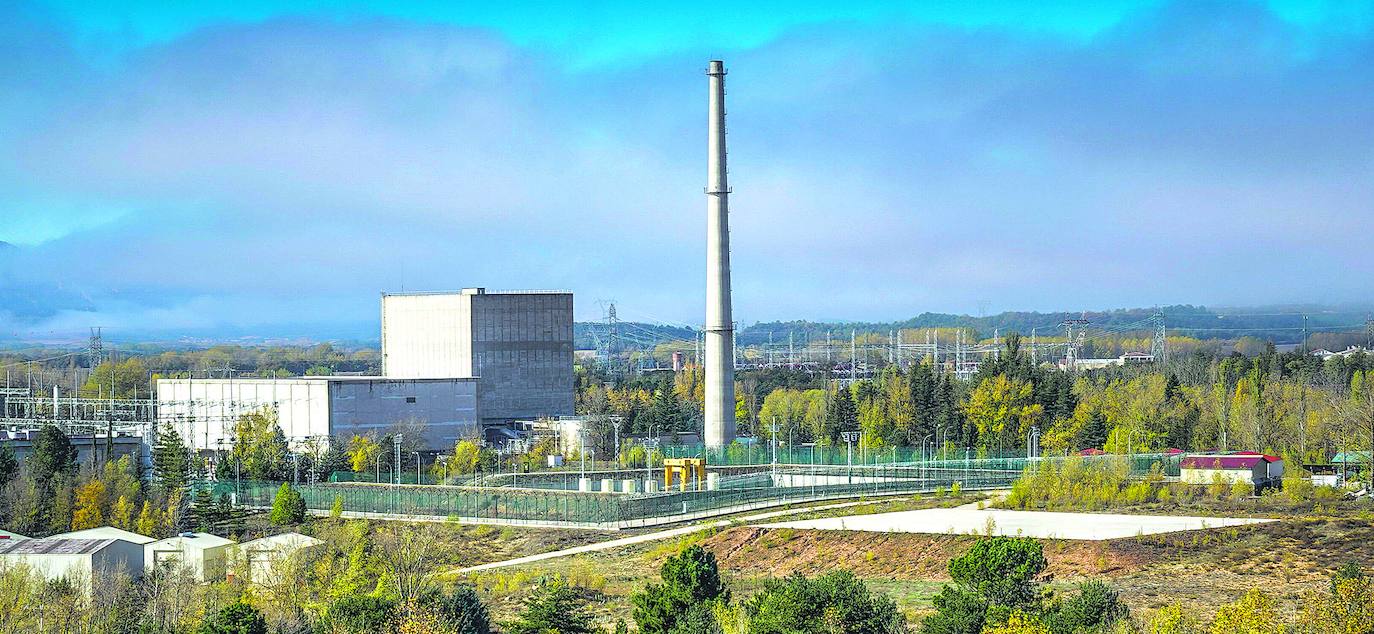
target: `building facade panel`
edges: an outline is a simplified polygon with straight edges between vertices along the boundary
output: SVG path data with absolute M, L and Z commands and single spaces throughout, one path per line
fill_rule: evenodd
M 480 378 L 479 391 L 481 414 L 486 421 L 530 419 L 546 416 L 569 416 L 573 414 L 573 298 L 571 293 L 489 293 L 472 296 L 473 342 L 473 363 Z
M 425 448 L 436 450 L 450 449 L 459 439 L 476 437 L 480 434 L 478 412 L 477 381 L 473 379 L 437 379 L 401 380 L 376 378 L 343 380 L 330 382 L 331 417 L 330 426 L 335 436 L 342 438 L 370 434 L 380 437 L 399 424 L 413 422 L 423 430 Z
M 449 378 L 473 376 L 471 343 L 472 339 L 471 294 L 459 293 L 438 294 L 388 294 L 382 296 L 382 375 L 391 378 Z

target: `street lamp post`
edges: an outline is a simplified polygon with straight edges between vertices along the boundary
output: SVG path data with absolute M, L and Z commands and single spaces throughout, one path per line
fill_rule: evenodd
M 843 439 L 846 443 L 847 449 L 846 457 L 847 471 L 847 479 L 848 483 L 852 483 L 852 454 L 853 444 L 861 438 L 862 431 L 845 431 L 841 433 Z
M 416 461 L 417 485 L 421 484 L 421 463 L 420 456 L 418 451 L 413 451 L 412 454 L 416 457 Z

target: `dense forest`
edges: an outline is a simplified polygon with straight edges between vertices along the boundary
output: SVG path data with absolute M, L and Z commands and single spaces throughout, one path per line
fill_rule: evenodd
M 1255 450 L 1286 455 L 1304 462 L 1324 462 L 1336 451 L 1369 448 L 1374 427 L 1374 356 L 1361 352 L 1323 359 L 1303 351 L 1278 352 L 1271 343 L 1250 357 L 1237 351 L 1216 355 L 1201 349 L 1173 356 L 1168 364 L 1154 363 L 1069 373 L 1044 362 L 1033 362 L 1022 348 L 1023 338 L 1013 332 L 1005 338 L 1003 353 L 985 360 L 971 378 L 962 381 L 926 360 L 903 367 L 887 366 L 873 378 L 849 382 L 841 377 L 776 367 L 737 374 L 737 422 L 742 433 L 766 439 L 776 423 L 777 433 L 793 443 L 837 444 L 841 430 L 862 430 L 865 447 L 917 446 L 925 442 L 952 448 L 973 448 L 984 454 L 1023 452 L 1033 429 L 1040 433 L 1042 452 L 1063 453 L 1096 447 L 1109 451 L 1179 449 Z M 680 372 L 612 380 L 590 367 L 578 366 L 578 413 L 614 417 L 622 434 L 699 432 L 703 395 L 702 371 L 693 365 Z

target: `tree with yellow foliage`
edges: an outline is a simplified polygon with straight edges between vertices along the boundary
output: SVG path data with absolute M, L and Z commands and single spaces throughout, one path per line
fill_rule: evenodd
M 158 533 L 157 526 L 157 519 L 150 501 L 145 500 L 135 523 L 134 532 L 147 536 L 153 536 Z
M 349 442 L 347 452 L 352 470 L 358 473 L 365 472 L 371 468 L 380 450 L 379 444 L 371 436 L 363 435 L 353 435 Z
M 133 507 L 132 501 L 126 496 L 121 495 L 111 507 L 110 518 L 110 524 L 123 530 L 130 530 L 132 521 Z
M 75 492 L 75 507 L 72 517 L 72 530 L 80 530 L 102 526 L 104 522 L 102 510 L 104 506 L 106 487 L 102 481 L 95 479 L 78 487 Z
M 969 395 L 963 407 L 968 419 L 977 428 L 979 444 L 985 448 L 994 448 L 1000 445 L 1009 448 L 1019 446 L 1018 441 L 1031 426 L 1038 423 L 1044 412 L 1043 406 L 1033 401 L 1033 387 L 1031 383 L 1000 374 L 983 380 Z
M 1145 634 L 1196 634 L 1199 630 L 1190 615 L 1178 604 L 1171 604 L 1157 610 L 1148 621 Z

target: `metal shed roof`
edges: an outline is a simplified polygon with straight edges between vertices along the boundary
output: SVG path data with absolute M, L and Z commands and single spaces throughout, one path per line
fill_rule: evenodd
M 119 540 L 111 539 L 62 539 L 46 538 L 9 542 L 0 542 L 0 555 L 58 555 L 89 554 L 97 552 Z

